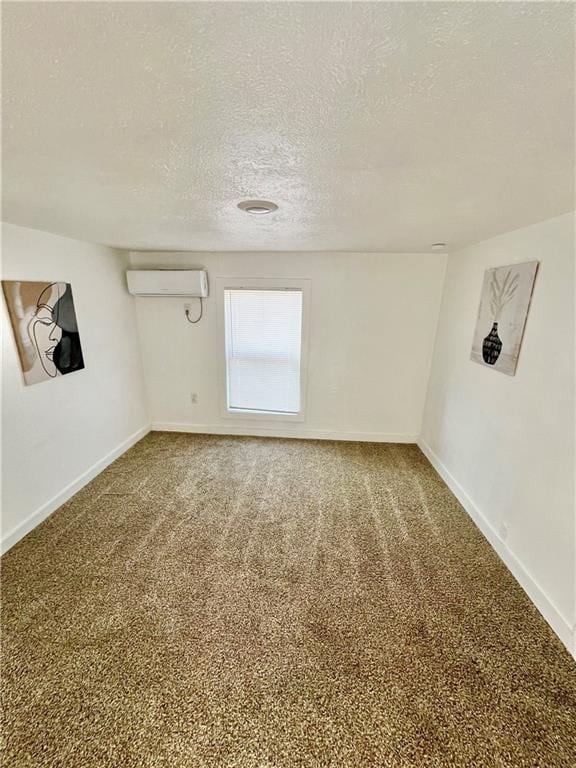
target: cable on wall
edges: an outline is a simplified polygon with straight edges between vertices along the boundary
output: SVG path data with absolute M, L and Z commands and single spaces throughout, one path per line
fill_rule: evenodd
M 202 318 L 203 314 L 203 301 L 202 297 L 198 297 L 200 304 L 200 311 L 197 318 L 193 320 L 190 317 L 190 310 L 189 305 L 185 305 L 185 314 L 187 321 L 191 324 L 195 324 L 199 322 Z

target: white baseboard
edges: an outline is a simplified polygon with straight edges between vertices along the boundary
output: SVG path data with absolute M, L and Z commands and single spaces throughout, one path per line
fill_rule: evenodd
M 227 424 L 199 424 L 164 422 L 153 422 L 150 428 L 154 431 L 161 431 L 225 435 L 258 436 L 304 439 L 396 443 L 417 443 L 418 435 L 398 433 L 360 432 L 337 431 L 318 429 L 307 429 L 298 424 L 293 428 L 278 425 L 267 427 L 256 427 L 233 423 Z
M 447 468 L 424 440 L 417 440 L 419 447 L 451 491 L 469 515 L 544 618 L 571 654 L 576 658 L 576 628 L 571 626 L 520 561 L 501 539 L 491 524 Z
M 0 550 L 2 554 L 7 551 L 76 493 L 115 460 L 146 435 L 151 430 L 148 424 L 136 432 L 94 464 L 58 493 L 2 538 L 0 545 Z
M 539 611 L 572 655 L 576 658 L 576 627 L 572 627 L 559 611 L 516 556 L 500 538 L 490 523 L 446 467 L 426 442 L 414 435 L 390 433 L 356 432 L 346 432 L 312 429 L 272 427 L 247 427 L 243 425 L 218 425 L 163 422 L 154 422 L 149 426 L 143 427 L 98 461 L 1 539 L 0 547 L 1 554 L 7 551 L 114 461 L 142 438 L 151 430 L 211 434 L 280 437 L 290 438 L 371 442 L 416 443 L 472 519 Z

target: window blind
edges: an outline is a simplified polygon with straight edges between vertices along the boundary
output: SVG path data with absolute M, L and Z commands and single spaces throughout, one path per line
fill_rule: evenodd
M 267 290 L 227 289 L 225 293 L 225 315 L 228 409 L 297 414 L 300 410 L 300 378 L 302 311 L 302 290 Z

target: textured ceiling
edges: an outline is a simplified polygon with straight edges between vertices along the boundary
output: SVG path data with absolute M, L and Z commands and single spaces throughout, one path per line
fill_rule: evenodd
M 533 3 L 290 3 L 8 3 L 3 3 L 4 69 L 4 220 L 131 249 L 240 250 L 359 250 L 422 251 L 440 239 L 453 248 L 562 213 L 574 208 L 573 5 L 553 2 Z M 268 198 L 280 205 L 277 214 L 252 218 L 235 207 L 244 198 Z

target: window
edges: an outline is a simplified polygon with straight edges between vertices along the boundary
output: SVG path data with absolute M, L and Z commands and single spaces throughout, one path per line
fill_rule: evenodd
M 223 293 L 226 396 L 226 415 L 248 415 L 252 417 L 296 419 L 303 414 L 302 381 L 304 290 L 298 287 L 250 287 L 225 287 Z M 264 283 L 269 281 L 254 281 Z

